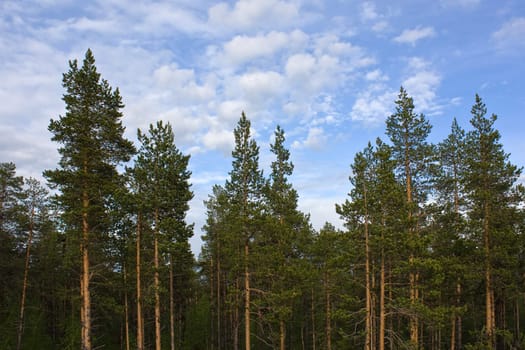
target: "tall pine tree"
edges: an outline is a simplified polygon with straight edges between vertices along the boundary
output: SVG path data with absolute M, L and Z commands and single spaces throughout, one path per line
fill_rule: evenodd
M 58 169 L 45 171 L 44 175 L 52 187 L 58 190 L 56 198 L 62 209 L 64 222 L 68 235 L 74 236 L 80 247 L 80 291 L 81 301 L 80 314 L 81 334 L 80 341 L 82 350 L 89 350 L 93 349 L 92 332 L 92 324 L 91 281 L 93 274 L 91 267 L 93 263 L 91 256 L 94 241 L 99 246 L 104 244 L 103 236 L 107 235 L 107 201 L 115 191 L 122 184 L 117 167 L 130 159 L 135 150 L 131 142 L 123 138 L 124 128 L 121 123 L 123 103 L 118 89 L 113 90 L 106 80 L 100 78 L 92 52 L 88 49 L 80 69 L 76 60 L 69 61 L 69 71 L 63 75 L 63 86 L 66 91 L 63 97 L 66 107 L 66 114 L 50 122 L 49 130 L 53 135 L 52 140 L 61 145 L 58 150 L 61 156 Z

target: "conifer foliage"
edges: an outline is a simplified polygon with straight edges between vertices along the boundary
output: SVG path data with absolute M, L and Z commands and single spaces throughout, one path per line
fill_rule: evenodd
M 432 127 L 404 88 L 400 89 L 394 112 L 386 118 L 386 138 L 370 142 L 351 159 L 348 196 L 334 208 L 344 222 L 340 229 L 328 221 L 318 231 L 310 224 L 309 215 L 299 210 L 299 192 L 293 187 L 294 166 L 283 128 L 277 126 L 267 151 L 259 148 L 251 122 L 243 112 L 235 128 L 230 170 L 225 183 L 214 185 L 208 197 L 202 249 L 197 261 L 188 244 L 196 229 L 186 220 L 192 198 L 190 160 L 174 143 L 177 139 L 171 123 L 160 121 L 137 133 L 138 150 L 124 135 L 122 96 L 99 75 L 92 52 L 88 50 L 81 65 L 76 60 L 69 62 L 69 71 L 63 75 L 65 114 L 48 124 L 60 156 L 58 167 L 43 172 L 51 191 L 34 179 L 18 176 L 15 164 L 4 161 L 0 165 L 0 349 L 136 349 L 140 350 L 183 349 L 280 349 L 359 349 L 370 350 L 403 349 L 500 350 L 525 349 L 525 191 L 520 182 L 521 168 L 511 163 L 496 126 L 497 115 L 488 115 L 484 101 L 476 94 L 469 126 L 463 126 L 454 117 L 448 137 L 434 145 L 428 141 Z M 267 177 L 260 162 L 260 151 L 271 154 Z

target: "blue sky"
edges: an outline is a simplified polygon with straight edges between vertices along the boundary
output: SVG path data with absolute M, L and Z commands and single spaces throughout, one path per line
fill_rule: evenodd
M 19 174 L 41 179 L 42 170 L 56 167 L 58 156 L 47 127 L 50 119 L 64 113 L 61 80 L 70 59 L 82 59 L 87 48 L 92 48 L 101 75 L 114 87 L 119 87 L 125 104 L 123 121 L 128 139 L 136 140 L 136 128 L 144 129 L 159 119 L 172 123 L 178 147 L 191 156 L 192 183 L 195 195 L 188 218 L 198 228 L 191 244 L 197 254 L 205 209 L 203 203 L 214 184 L 223 184 L 231 167 L 232 132 L 243 109 L 252 123 L 253 132 L 261 150 L 261 164 L 267 174 L 272 157 L 268 147 L 276 124 L 285 129 L 295 171 L 292 180 L 300 196 L 299 207 L 311 215 L 314 227 L 319 228 L 326 220 L 341 226 L 333 204 L 343 202 L 349 190 L 350 165 L 356 152 L 362 150 L 368 141 L 384 135 L 384 121 L 392 112 L 399 87 L 403 85 L 414 99 L 417 110 L 425 114 L 434 126 L 430 140 L 437 143 L 445 137 L 454 116 L 467 131 L 475 93 L 480 93 L 490 112 L 499 115 L 497 123 L 506 150 L 515 164 L 524 165 L 525 106 L 525 2 L 521 0 L 498 1 L 488 0 L 321 1 L 317 0 L 244 0 L 224 2 L 201 0 L 164 0 L 154 1 L 102 0 L 87 1 L 63 0 L 3 0 L 0 4 L 0 160 L 16 162 Z

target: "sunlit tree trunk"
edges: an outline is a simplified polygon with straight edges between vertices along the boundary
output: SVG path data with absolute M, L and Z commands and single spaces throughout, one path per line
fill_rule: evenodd
M 244 281 L 245 303 L 244 307 L 245 315 L 245 349 L 247 350 L 251 349 L 250 334 L 251 333 L 250 326 L 250 277 L 248 265 L 249 254 L 249 250 L 248 241 L 246 241 L 244 245 Z
M 175 327 L 174 312 L 175 314 L 174 305 L 174 290 L 173 286 L 174 282 L 173 269 L 173 261 L 171 253 L 170 255 L 169 278 L 170 287 L 169 285 L 170 300 L 170 345 L 171 350 L 175 350 Z
M 159 235 L 159 211 L 156 207 L 154 216 L 155 214 L 154 248 L 154 283 L 155 305 L 155 350 L 161 350 L 161 340 L 160 299 L 160 286 L 159 271 L 160 267 L 159 262 L 159 249 L 158 245 Z
M 80 246 L 82 260 L 81 283 L 80 281 L 82 305 L 81 306 L 81 346 L 82 350 L 92 350 L 91 337 L 91 304 L 89 284 L 90 284 L 89 244 L 89 225 L 88 220 L 89 198 L 87 193 L 85 190 L 82 195 L 82 236 Z M 87 166 L 84 170 L 87 175 Z
M 136 243 L 136 279 L 137 309 L 137 350 L 144 350 L 144 336 L 143 338 L 144 327 L 142 311 L 142 299 L 141 276 L 141 233 L 142 217 L 140 211 L 137 216 Z
M 29 266 L 32 242 L 33 238 L 34 224 L 35 209 L 32 205 L 29 221 L 29 229 L 27 242 L 26 247 L 26 251 L 24 273 L 22 291 L 21 297 L 19 318 L 17 336 L 17 350 L 21 349 L 23 331 L 24 327 L 24 320 L 25 306 L 26 294 L 28 282 L 28 278 Z

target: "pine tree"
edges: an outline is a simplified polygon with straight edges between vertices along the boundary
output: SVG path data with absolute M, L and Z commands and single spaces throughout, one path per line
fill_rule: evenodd
M 235 147 L 232 153 L 232 169 L 229 173 L 230 179 L 226 181 L 225 187 L 231 212 L 232 225 L 231 229 L 238 243 L 240 257 L 238 266 L 242 272 L 242 293 L 244 297 L 244 311 L 245 349 L 251 349 L 251 331 L 250 316 L 251 304 L 250 271 L 251 267 L 250 258 L 250 248 L 252 241 L 256 240 L 259 230 L 258 220 L 261 212 L 262 196 L 262 189 L 265 183 L 262 170 L 259 170 L 259 148 L 256 143 L 251 137 L 250 122 L 243 113 L 234 131 L 235 141 Z M 234 324 L 234 349 L 237 350 L 236 341 L 238 328 Z
M 148 135 L 138 130 L 138 139 L 141 145 L 133 170 L 134 180 L 138 191 L 136 194 L 138 202 L 140 221 L 137 226 L 141 233 L 143 225 L 152 229 L 153 235 L 154 295 L 155 303 L 155 349 L 160 350 L 162 346 L 161 323 L 161 262 L 166 261 L 171 270 L 174 263 L 178 262 L 176 272 L 178 276 L 189 278 L 188 272 L 192 267 L 193 258 L 190 251 L 188 241 L 192 234 L 192 226 L 188 226 L 184 220 L 189 207 L 188 202 L 192 199 L 193 195 L 190 189 L 189 179 L 191 174 L 187 169 L 190 156 L 184 156 L 175 145 L 173 132 L 170 124 L 164 124 L 160 121 L 155 125 L 150 125 Z M 174 319 L 171 317 L 170 332 L 171 343 L 174 343 Z M 173 289 L 170 288 L 170 298 L 173 298 Z M 137 242 L 137 255 L 141 248 Z
M 292 315 L 293 302 L 300 299 L 304 277 L 301 271 L 301 263 L 300 259 L 304 250 L 304 244 L 308 239 L 310 232 L 307 218 L 297 209 L 298 194 L 288 179 L 292 174 L 294 166 L 290 159 L 290 152 L 285 147 L 285 135 L 284 130 L 276 126 L 274 143 L 269 146 L 275 157 L 271 164 L 270 178 L 264 191 L 268 210 L 265 233 L 257 243 L 257 252 L 259 264 L 259 287 L 266 291 L 263 303 L 271 311 L 266 321 L 270 323 L 270 329 L 277 322 L 277 336 L 271 335 L 269 341 L 281 350 L 285 349 L 287 327 Z
M 510 289 L 514 282 L 511 278 L 506 278 L 509 271 L 515 270 L 515 263 L 517 236 L 514 228 L 516 208 L 519 199 L 514 190 L 521 170 L 509 162 L 509 155 L 504 152 L 499 133 L 493 126 L 498 117 L 493 113 L 490 117 L 486 116 L 487 110 L 485 104 L 477 94 L 471 111 L 472 117 L 470 121 L 474 129 L 466 134 L 466 166 L 465 187 L 470 207 L 470 222 L 479 238 L 479 246 L 483 248 L 483 257 L 485 292 L 485 327 L 486 345 L 499 348 L 504 340 L 496 336 L 496 330 L 505 328 L 503 320 L 498 320 L 498 301 L 504 302 L 505 296 L 505 289 Z
M 416 309 L 420 303 L 419 288 L 419 273 L 415 263 L 422 250 L 420 246 L 420 232 L 419 224 L 422 220 L 421 206 L 425 203 L 427 193 L 426 182 L 428 175 L 428 164 L 432 155 L 432 147 L 425 141 L 431 130 L 431 126 L 423 114 L 417 115 L 414 111 L 413 99 L 409 97 L 406 91 L 401 87 L 396 104 L 396 112 L 387 119 L 387 134 L 392 142 L 393 156 L 397 162 L 398 174 L 405 186 L 407 209 L 407 227 L 408 241 L 410 246 L 409 265 L 410 302 L 412 310 L 409 316 L 410 322 L 410 340 L 417 349 L 419 341 L 419 322 Z
M 11 332 L 10 324 L 16 324 L 16 317 L 11 315 L 18 313 L 11 306 L 18 305 L 19 295 L 12 293 L 12 287 L 17 284 L 18 271 L 21 271 L 17 252 L 17 248 L 20 242 L 17 231 L 17 217 L 19 214 L 19 207 L 22 194 L 23 178 L 16 175 L 16 165 L 10 162 L 8 163 L 0 163 L 0 275 L 3 276 L 0 285 L 0 347 L 10 348 L 15 346 L 15 342 L 14 332 Z
M 437 172 L 434 178 L 434 192 L 436 199 L 436 208 L 435 221 L 437 226 L 432 246 L 432 250 L 436 258 L 440 260 L 442 265 L 447 266 L 445 280 L 442 290 L 443 295 L 452 295 L 452 300 L 448 302 L 451 311 L 450 342 L 450 350 L 462 349 L 462 317 L 461 312 L 463 304 L 462 297 L 462 291 L 466 281 L 467 273 L 469 269 L 467 265 L 469 260 L 466 255 L 468 243 L 464 237 L 466 233 L 466 221 L 463 214 L 466 210 L 466 203 L 464 185 L 464 179 L 466 174 L 465 163 L 465 132 L 454 117 L 450 133 L 445 140 L 438 145 L 437 159 L 438 163 Z
M 61 156 L 58 169 L 45 171 L 44 175 L 52 187 L 59 190 L 56 199 L 62 208 L 64 221 L 68 234 L 75 236 L 80 247 L 81 267 L 80 285 L 81 303 L 81 350 L 90 350 L 93 346 L 92 337 L 91 270 L 92 261 L 90 256 L 93 242 L 106 235 L 107 200 L 121 183 L 117 168 L 123 162 L 128 161 L 135 150 L 131 142 L 123 138 L 124 128 L 121 122 L 123 105 L 119 90 L 111 88 L 106 80 L 100 78 L 92 52 L 88 49 L 85 56 L 82 67 L 78 67 L 77 59 L 69 62 L 69 71 L 63 75 L 63 86 L 66 90 L 63 99 L 66 105 L 66 114 L 50 122 L 49 131 L 53 133 L 52 140 L 60 144 L 59 152 Z
M 23 231 L 27 231 L 27 239 L 25 243 L 25 256 L 24 271 L 21 296 L 20 301 L 20 310 L 18 323 L 17 340 L 17 350 L 20 350 L 22 346 L 22 337 L 24 329 L 25 312 L 27 291 L 29 281 L 28 280 L 33 243 L 35 238 L 41 231 L 47 219 L 48 192 L 35 178 L 30 178 L 25 180 L 26 187 L 22 201 L 24 227 Z

